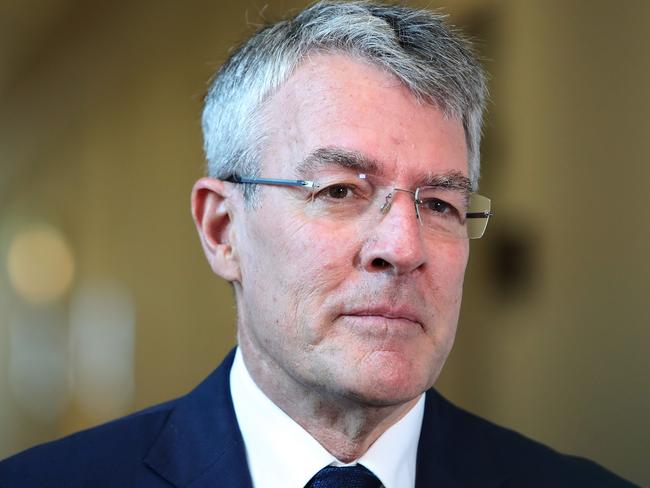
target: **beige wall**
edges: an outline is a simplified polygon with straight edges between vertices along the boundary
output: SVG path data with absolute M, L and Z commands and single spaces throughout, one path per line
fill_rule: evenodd
M 234 311 L 229 287 L 212 276 L 202 257 L 189 214 L 189 189 L 202 170 L 199 111 L 206 80 L 231 46 L 258 20 L 256 2 L 136 2 L 92 8 L 85 2 L 57 0 L 44 7 L 33 1 L 1 5 L 0 72 L 0 456 L 186 392 L 212 369 L 234 343 Z M 459 337 L 439 386 L 454 402 L 560 449 L 590 457 L 642 484 L 650 484 L 645 457 L 650 447 L 649 318 L 647 303 L 649 220 L 644 211 L 650 177 L 648 25 L 650 10 L 648 2 L 562 1 L 462 1 L 448 7 L 455 21 L 481 37 L 493 94 L 486 136 L 482 191 L 493 198 L 496 216 L 484 240 L 473 243 Z M 123 383 L 96 383 L 95 399 L 118 392 L 124 400 L 102 409 L 83 395 L 83 362 L 70 344 L 82 298 L 99 283 L 101 291 L 118 289 L 134 326 L 117 339 L 106 336 L 98 343 L 117 346 Z M 7 259 L 17 236 L 43 222 L 59 230 L 74 257 L 74 278 L 61 298 L 34 306 L 12 288 Z M 302 3 L 285 1 L 272 3 L 263 14 L 268 18 Z

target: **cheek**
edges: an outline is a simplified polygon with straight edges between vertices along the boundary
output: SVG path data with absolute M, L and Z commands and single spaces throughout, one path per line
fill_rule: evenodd
M 286 252 L 292 264 L 294 277 L 300 277 L 306 287 L 313 293 L 321 295 L 326 291 L 331 291 L 336 288 L 351 274 L 354 262 L 355 250 L 358 246 L 358 238 L 355 234 L 343 232 L 339 223 L 329 223 L 315 221 L 301 226 L 289 236 L 290 243 L 287 247 Z
M 444 297 L 444 303 L 439 306 L 450 307 L 449 311 L 454 312 L 454 305 L 458 307 L 460 304 L 465 272 L 468 260 L 469 250 L 468 241 L 459 241 L 443 246 L 439 246 L 436 251 L 435 256 L 430 259 L 430 264 L 433 269 L 429 286 L 435 291 L 434 295 Z
M 246 256 L 242 256 L 242 285 L 244 289 L 248 288 L 255 289 L 255 293 L 267 295 L 262 300 L 270 300 L 276 305 L 281 305 L 278 311 L 288 319 L 293 315 L 308 313 L 312 315 L 319 310 L 312 310 L 322 304 L 328 293 L 340 285 L 350 273 L 353 260 L 352 245 L 353 236 L 342 236 L 339 230 L 330 223 L 307 222 L 297 214 L 285 209 L 285 218 L 279 219 L 272 215 L 258 215 L 255 224 L 248 227 Z
M 444 266 L 447 272 L 449 279 L 462 286 L 464 275 L 468 261 L 469 253 L 469 242 L 466 240 L 461 240 L 453 243 L 446 248 L 443 260 Z

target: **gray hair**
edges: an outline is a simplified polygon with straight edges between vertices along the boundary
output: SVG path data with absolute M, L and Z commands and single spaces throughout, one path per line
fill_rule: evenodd
M 294 17 L 261 29 L 234 51 L 214 76 L 206 96 L 202 120 L 205 152 L 210 176 L 223 179 L 233 175 L 259 176 L 261 170 L 260 149 L 264 139 L 264 126 L 261 114 L 263 103 L 289 78 L 305 56 L 313 52 L 340 53 L 368 61 L 395 75 L 419 99 L 436 106 L 447 116 L 462 120 L 468 149 L 468 172 L 473 188 L 477 187 L 480 170 L 480 143 L 483 112 L 487 95 L 485 76 L 469 41 L 447 24 L 443 14 L 396 5 L 382 5 L 364 1 L 343 2 L 327 0 L 312 5 Z M 254 189 L 245 184 L 245 197 L 250 198 Z

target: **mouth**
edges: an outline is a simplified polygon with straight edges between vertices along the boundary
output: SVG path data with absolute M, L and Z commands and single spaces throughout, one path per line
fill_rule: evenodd
M 410 310 L 405 308 L 378 307 L 349 311 L 342 314 L 343 317 L 349 317 L 367 325 L 380 324 L 384 326 L 415 325 L 422 327 L 422 323 L 417 314 Z

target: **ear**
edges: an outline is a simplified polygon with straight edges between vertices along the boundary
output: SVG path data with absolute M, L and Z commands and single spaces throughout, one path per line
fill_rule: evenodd
M 214 273 L 231 282 L 240 280 L 240 271 L 232 216 L 232 192 L 227 183 L 213 178 L 205 177 L 198 180 L 193 187 L 191 199 L 192 213 L 204 252 Z

